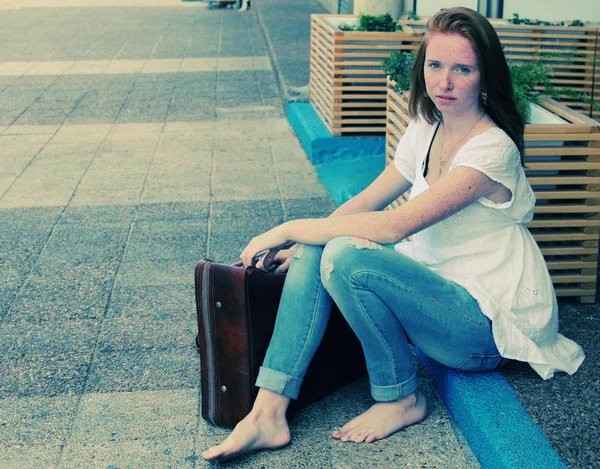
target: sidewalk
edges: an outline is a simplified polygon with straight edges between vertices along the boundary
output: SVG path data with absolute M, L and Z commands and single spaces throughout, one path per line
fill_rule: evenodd
M 199 360 L 193 343 L 196 329 L 192 279 L 195 261 L 204 257 L 233 263 L 249 238 L 287 219 L 327 215 L 335 206 L 303 152 L 284 115 L 276 77 L 255 9 L 245 13 L 225 9 L 208 11 L 203 3 L 166 1 L 122 2 L 28 0 L 26 5 L 0 0 L 0 292 L 0 468 L 189 468 L 209 466 L 197 457 L 205 448 L 223 439 L 228 430 L 208 425 L 199 416 Z M 292 421 L 293 443 L 282 451 L 257 453 L 238 460 L 229 467 L 270 468 L 478 467 L 427 377 L 423 375 L 423 390 L 429 399 L 431 416 L 423 423 L 372 445 L 351 445 L 332 440 L 328 433 L 370 405 L 367 381 L 357 382 L 302 412 Z

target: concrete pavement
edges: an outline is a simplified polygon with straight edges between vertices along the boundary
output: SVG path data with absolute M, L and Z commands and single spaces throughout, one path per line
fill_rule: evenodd
M 199 414 L 199 362 L 193 341 L 196 328 L 192 281 L 194 262 L 204 257 L 232 263 L 249 238 L 287 219 L 328 214 L 334 206 L 284 117 L 275 71 L 254 10 L 242 14 L 232 10 L 208 11 L 203 3 L 167 0 L 111 1 L 30 0 L 23 2 L 0 0 L 0 298 L 0 468 L 158 468 L 207 466 L 198 456 L 203 449 L 223 439 L 227 430 L 204 423 Z M 294 439 L 287 449 L 247 456 L 229 466 L 278 468 L 479 467 L 425 375 L 423 388 L 430 401 L 431 416 L 423 423 L 372 445 L 350 445 L 331 440 L 329 432 L 371 404 L 365 380 L 351 385 L 299 414 L 292 423 Z

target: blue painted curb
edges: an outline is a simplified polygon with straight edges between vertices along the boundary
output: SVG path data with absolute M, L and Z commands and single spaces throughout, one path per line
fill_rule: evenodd
M 315 167 L 317 173 L 322 182 L 329 191 L 336 206 L 339 206 L 359 193 L 375 180 L 380 173 L 385 169 L 385 154 L 378 155 L 366 158 L 358 158 L 349 162 L 342 162 L 324 163 Z
M 567 469 L 566 465 L 557 454 L 521 405 L 514 391 L 499 372 L 477 373 L 467 373 L 448 368 L 430 359 L 415 348 L 418 357 L 428 375 L 433 381 L 453 418 L 461 430 L 483 469 Z M 331 136 L 310 104 L 302 103 L 288 103 L 288 119 L 321 179 L 338 206 L 365 188 L 385 168 L 385 138 L 378 144 L 352 141 L 349 137 L 336 138 Z
M 329 162 L 335 162 L 352 160 L 360 156 L 361 158 L 376 157 L 385 153 L 385 137 L 333 137 L 319 117 L 310 103 L 287 103 L 287 117 L 310 161 L 315 165 L 319 165 Z
M 463 433 L 473 452 L 484 469 L 567 469 L 566 465 L 558 455 L 521 405 L 519 399 L 510 385 L 499 372 L 473 373 L 461 372 L 444 366 L 432 360 L 416 349 L 417 356 L 435 385 L 455 421 Z

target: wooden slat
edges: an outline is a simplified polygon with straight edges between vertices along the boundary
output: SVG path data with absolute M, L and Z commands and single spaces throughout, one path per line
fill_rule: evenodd
M 597 240 L 599 235 L 596 233 L 553 233 L 551 234 L 534 234 L 534 239 L 538 242 L 568 241 L 572 241 Z
M 594 248 L 572 247 L 550 247 L 552 248 L 541 247 L 540 249 L 543 255 L 553 256 L 562 255 L 568 256 L 573 255 L 578 255 L 597 254 L 598 250 L 597 246 Z
M 382 102 L 362 102 L 344 103 L 344 108 L 346 109 L 365 108 L 384 108 L 385 110 L 386 105 L 385 101 L 380 101 Z M 379 111 L 373 111 L 378 114 L 379 114 Z M 365 112 L 362 112 L 363 115 L 365 115 Z
M 565 270 L 584 269 L 588 269 L 593 270 L 598 268 L 598 262 L 580 261 L 547 261 L 547 265 L 549 270 Z
M 563 170 L 571 171 L 580 170 L 589 170 L 600 169 L 600 163 L 590 162 L 582 161 L 584 162 L 560 161 L 550 161 L 546 162 L 526 162 L 526 170 L 536 170 L 540 171 L 545 170 L 550 170 L 554 171 Z
M 589 199 L 600 198 L 600 192 L 594 191 L 578 191 L 553 190 L 551 191 L 534 191 L 537 200 L 570 199 Z
M 600 205 L 557 205 L 551 204 L 549 205 L 536 205 L 534 211 L 536 213 L 600 213 Z
M 344 120 L 344 124 L 349 124 L 353 125 L 360 124 L 370 124 L 385 125 L 386 120 L 384 119 L 347 119 L 349 120 Z M 373 131 L 372 127 L 368 130 L 364 130 L 364 131 L 373 132 Z
M 562 146 L 558 147 L 525 147 L 525 156 L 548 156 L 552 155 L 565 156 L 577 156 L 600 155 L 600 148 L 576 147 L 565 147 Z
M 535 219 L 530 222 L 526 224 L 528 228 L 557 228 L 564 227 L 562 228 L 577 227 L 600 227 L 600 220 L 571 219 Z
M 343 131 L 347 133 L 367 133 L 371 134 L 375 133 L 376 129 L 377 128 L 371 127 L 357 127 L 349 126 L 347 127 L 339 128 L 339 132 L 341 133 Z
M 579 176 L 571 177 L 563 176 L 547 177 L 543 177 L 534 176 L 527 178 L 532 186 L 541 185 L 570 185 L 593 184 L 600 184 L 600 177 L 588 177 L 584 176 L 578 177 Z
M 555 292 L 557 297 L 572 297 L 595 296 L 596 292 L 595 288 L 591 289 L 582 289 L 584 288 L 579 289 L 555 288 Z M 592 303 L 595 301 L 589 301 Z
M 584 275 L 552 275 L 551 277 L 553 282 L 556 284 L 573 283 L 592 283 L 596 281 L 596 275 L 590 275 L 588 276 Z

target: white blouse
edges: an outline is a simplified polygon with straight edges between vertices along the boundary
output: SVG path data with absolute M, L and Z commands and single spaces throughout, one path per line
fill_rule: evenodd
M 510 201 L 499 204 L 483 197 L 457 213 L 414 235 L 412 240 L 396 244 L 396 250 L 426 265 L 443 277 L 464 287 L 478 302 L 482 311 L 492 322 L 492 330 L 497 348 L 503 357 L 527 362 L 544 379 L 551 378 L 556 370 L 573 374 L 585 358 L 580 346 L 558 333 L 558 307 L 552 282 L 543 256 L 533 237 L 525 225 L 533 216 L 535 197 L 522 168 L 518 148 L 504 131 L 498 128 L 492 128 L 468 141 L 456 154 L 449 170 L 461 166 L 473 168 L 510 189 L 512 196 Z M 410 199 L 429 188 L 423 173 L 426 158 L 436 127 L 421 119 L 410 123 L 396 150 L 395 165 L 402 175 L 413 184 Z

